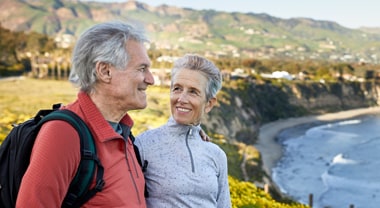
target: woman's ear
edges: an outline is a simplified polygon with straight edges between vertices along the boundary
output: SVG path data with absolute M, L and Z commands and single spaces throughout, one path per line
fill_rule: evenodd
M 215 105 L 216 105 L 217 101 L 216 97 L 215 97 L 211 98 L 211 99 L 207 101 L 204 111 L 206 113 L 210 112 Z
M 102 62 L 97 62 L 95 68 L 96 66 L 96 72 L 98 79 L 104 82 L 110 82 L 112 76 L 111 75 L 111 68 L 109 64 Z

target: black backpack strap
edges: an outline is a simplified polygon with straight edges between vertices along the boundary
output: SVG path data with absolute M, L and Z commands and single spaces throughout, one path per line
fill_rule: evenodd
M 81 156 L 81 160 L 76 174 L 69 187 L 68 192 L 63 202 L 62 207 L 79 207 L 86 202 L 98 192 L 101 191 L 105 183 L 103 179 L 104 169 L 100 161 L 97 156 L 96 151 L 96 147 L 91 133 L 87 126 L 81 118 L 73 112 L 69 110 L 58 110 L 53 112 L 42 118 L 41 124 L 48 121 L 53 120 L 61 120 L 65 121 L 69 123 L 76 129 L 78 133 L 80 138 Z M 89 190 L 94 175 L 96 171 L 96 183 L 95 187 Z
M 134 144 L 135 138 L 130 130 L 129 136 L 132 141 L 135 154 L 139 164 L 142 169 L 143 174 L 145 171 L 146 173 L 146 171 L 148 165 L 148 161 L 146 160 L 142 161 L 142 159 L 141 159 L 138 147 Z M 149 196 L 149 192 L 147 191 L 147 187 L 145 182 L 144 195 L 147 199 Z

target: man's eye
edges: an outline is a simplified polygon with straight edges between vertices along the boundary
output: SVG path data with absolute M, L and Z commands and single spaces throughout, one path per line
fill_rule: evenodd
M 139 69 L 138 67 L 138 71 L 143 72 L 145 72 L 150 68 L 146 65 L 141 65 Z

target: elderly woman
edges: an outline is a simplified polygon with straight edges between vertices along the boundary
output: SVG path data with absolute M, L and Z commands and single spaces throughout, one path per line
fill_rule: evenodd
M 216 95 L 222 85 L 222 77 L 218 68 L 210 61 L 197 55 L 186 55 L 176 61 L 172 70 L 172 75 L 170 97 L 171 111 L 172 115 L 166 124 L 156 129 L 148 130 L 137 137 L 136 144 L 139 148 L 142 160 L 148 163 L 145 174 L 149 196 L 146 200 L 148 207 L 231 207 L 229 188 L 228 183 L 227 158 L 225 153 L 214 143 L 202 141 L 200 134 L 201 129 L 200 124 L 202 117 L 210 111 L 216 103 Z

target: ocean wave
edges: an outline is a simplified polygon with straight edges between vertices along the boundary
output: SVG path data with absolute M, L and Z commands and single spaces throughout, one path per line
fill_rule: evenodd
M 333 158 L 332 162 L 333 166 L 335 164 L 357 164 L 357 161 L 349 159 L 344 158 L 342 153 L 341 153 L 337 155 Z
M 324 207 L 338 208 L 347 207 L 352 203 L 357 207 L 373 208 L 377 207 L 380 202 L 380 175 L 377 170 L 380 165 L 380 155 L 378 151 L 380 148 L 380 118 L 375 116 L 369 116 L 358 119 L 354 119 L 326 124 L 320 124 L 316 126 L 305 128 L 302 135 L 298 127 L 296 137 L 291 137 L 291 133 L 283 134 L 289 137 L 282 137 L 283 151 L 283 156 L 273 170 L 273 180 L 280 186 L 282 191 L 300 202 L 304 203 L 308 201 L 308 194 L 313 193 L 315 201 L 315 208 Z

